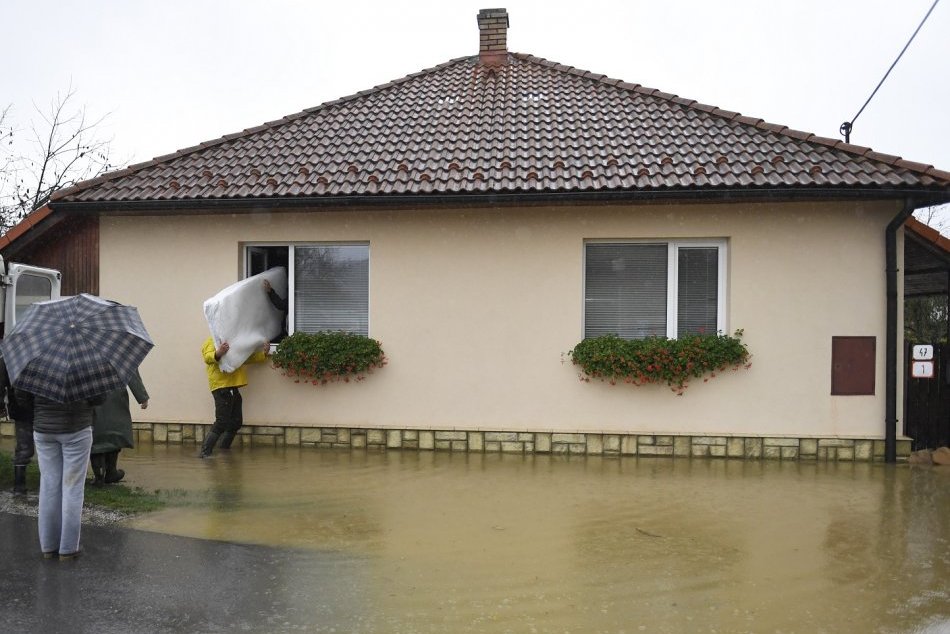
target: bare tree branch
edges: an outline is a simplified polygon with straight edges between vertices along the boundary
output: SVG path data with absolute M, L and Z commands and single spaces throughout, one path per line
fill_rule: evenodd
M 15 179 L 15 175 L 12 168 L 14 160 L 12 153 L 12 148 L 14 136 L 14 131 L 12 126 L 9 122 L 10 118 L 9 114 L 11 110 L 12 106 L 8 105 L 0 113 L 0 196 L 12 186 Z M 0 205 L 3 204 L 3 198 L 0 197 Z M 0 210 L 5 208 L 0 206 Z
M 916 211 L 914 215 L 917 219 L 944 234 L 950 233 L 950 204 L 945 204 L 921 209 Z
M 77 91 L 70 84 L 65 93 L 58 93 L 45 111 L 34 104 L 36 118 L 30 125 L 30 135 L 14 144 L 14 139 L 20 139 L 11 121 L 11 107 L 7 106 L 0 115 L 0 234 L 4 233 L 29 213 L 47 202 L 53 192 L 99 175 L 115 167 L 109 161 L 110 141 L 98 138 L 97 132 L 106 117 L 90 120 L 85 107 L 71 108 Z

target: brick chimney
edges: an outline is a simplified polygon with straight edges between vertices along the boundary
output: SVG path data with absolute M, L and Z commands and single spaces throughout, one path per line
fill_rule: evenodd
M 507 63 L 507 30 L 509 23 L 507 11 L 503 8 L 481 9 L 477 16 L 480 35 L 480 48 L 479 55 L 481 63 L 488 66 L 495 66 Z

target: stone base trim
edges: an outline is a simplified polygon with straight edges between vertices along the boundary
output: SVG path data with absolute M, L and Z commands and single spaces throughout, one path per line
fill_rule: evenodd
M 457 452 L 618 456 L 663 456 L 667 457 L 839 461 L 884 461 L 884 439 L 748 436 L 527 432 L 319 427 L 312 428 L 244 425 L 235 440 L 235 446 L 295 446 L 333 449 L 450 451 Z M 210 424 L 134 423 L 133 430 L 136 442 L 201 444 Z M 905 459 L 911 454 L 911 439 L 897 440 L 898 459 Z
M 245 425 L 235 439 L 234 446 L 292 446 L 339 449 L 420 450 L 456 452 L 620 456 L 664 456 L 668 457 L 879 462 L 884 460 L 885 443 L 883 439 L 745 436 L 530 432 L 356 428 L 320 427 L 311 428 Z M 178 423 L 133 423 L 133 433 L 136 443 L 201 444 L 211 425 Z M 905 459 L 911 454 L 911 439 L 899 440 L 897 444 L 897 459 Z M 14 436 L 13 422 L 3 421 L 0 425 L 0 436 Z

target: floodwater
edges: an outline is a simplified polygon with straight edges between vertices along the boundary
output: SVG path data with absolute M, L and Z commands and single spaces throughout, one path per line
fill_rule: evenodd
M 438 452 L 374 452 L 244 447 L 201 461 L 194 446 L 148 445 L 121 453 L 129 484 L 168 492 L 177 506 L 126 522 L 132 528 L 194 537 L 316 550 L 350 559 L 360 572 L 349 583 L 362 598 L 362 623 L 378 624 L 358 631 L 400 632 L 916 632 L 950 632 L 950 467 L 838 463 L 458 454 Z M 343 621 L 336 631 L 357 631 Z

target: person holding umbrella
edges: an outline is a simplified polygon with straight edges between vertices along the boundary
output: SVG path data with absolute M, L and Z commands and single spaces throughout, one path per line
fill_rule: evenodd
M 86 294 L 35 303 L 0 345 L 10 379 L 19 402 L 32 407 L 34 415 L 34 438 L 40 470 L 40 490 L 38 510 L 38 527 L 40 546 L 44 558 L 75 559 L 80 553 L 80 534 L 85 478 L 92 442 L 93 408 L 104 401 L 106 393 L 126 386 L 153 345 L 136 309 Z
M 34 410 L 33 430 L 41 477 L 38 519 L 41 550 L 45 558 L 73 559 L 79 555 L 81 514 L 84 501 L 84 486 L 89 454 L 92 446 L 93 408 L 105 401 L 105 395 L 60 404 L 50 399 L 17 389 L 17 399 Z

